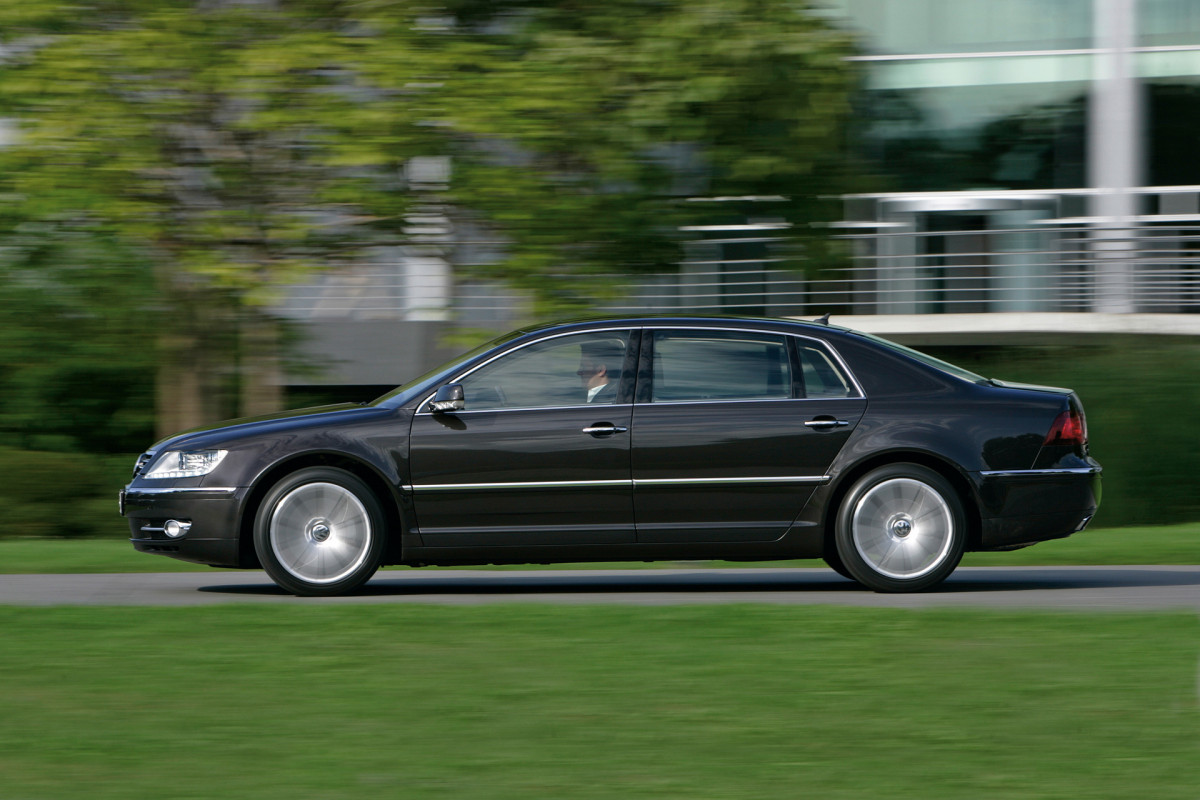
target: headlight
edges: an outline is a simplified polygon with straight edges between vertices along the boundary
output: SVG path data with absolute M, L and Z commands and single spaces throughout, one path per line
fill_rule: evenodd
M 207 474 L 214 470 L 227 454 L 225 450 L 206 450 L 202 451 L 167 451 L 161 455 L 150 470 L 142 477 L 146 479 L 167 479 L 199 477 Z

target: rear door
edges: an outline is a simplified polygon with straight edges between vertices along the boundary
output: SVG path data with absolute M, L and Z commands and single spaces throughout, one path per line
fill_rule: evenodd
M 782 537 L 817 487 L 828 480 L 826 472 L 861 418 L 867 402 L 833 353 L 818 340 L 764 331 L 670 328 L 644 331 L 636 404 L 633 411 L 632 470 L 638 542 L 655 543 L 771 541 Z

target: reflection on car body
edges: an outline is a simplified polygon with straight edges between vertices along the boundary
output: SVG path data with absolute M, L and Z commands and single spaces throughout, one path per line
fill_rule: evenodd
M 355 590 L 381 566 L 683 559 L 759 560 L 822 557 L 836 571 L 878 591 L 919 591 L 945 580 L 967 550 L 1011 549 L 1081 531 L 1095 512 L 1100 497 L 1100 467 L 1089 455 L 1083 406 L 1071 390 L 991 381 L 897 344 L 825 323 L 733 318 L 641 318 L 586 321 L 516 331 L 368 404 L 333 406 L 236 421 L 171 437 L 144 454 L 121 498 L 136 549 L 217 566 L 264 568 L 279 585 L 300 595 L 335 594 Z

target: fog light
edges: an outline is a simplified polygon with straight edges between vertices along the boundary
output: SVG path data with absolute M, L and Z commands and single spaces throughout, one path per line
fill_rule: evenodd
M 163 528 L 164 533 L 171 538 L 178 538 L 187 534 L 191 527 L 192 522 L 183 522 L 171 519 L 165 522 Z

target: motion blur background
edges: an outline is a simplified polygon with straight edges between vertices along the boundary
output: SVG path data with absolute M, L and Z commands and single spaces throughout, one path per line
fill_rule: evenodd
M 250 0 L 29 0 L 0 5 L 0 500 L 10 512 L 1 536 L 123 534 L 112 500 L 136 455 L 158 436 L 224 418 L 324 402 L 369 399 L 481 340 L 531 321 L 589 313 L 694 312 L 816 317 L 890 336 L 991 376 L 1074 387 L 1088 410 L 1094 453 L 1106 468 L 1102 526 L 1198 520 L 1200 311 L 1200 5 L 1188 0 L 852 0 L 789 3 L 757 0 L 450 0 L 440 3 Z M 48 516 L 66 481 L 80 502 Z

